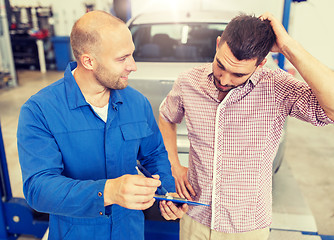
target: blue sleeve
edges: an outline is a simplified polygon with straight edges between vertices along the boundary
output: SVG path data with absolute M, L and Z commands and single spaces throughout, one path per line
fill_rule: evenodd
M 175 192 L 175 181 L 172 175 L 170 163 L 168 159 L 168 155 L 164 145 L 162 136 L 159 129 L 154 117 L 152 109 L 150 104 L 147 99 L 146 108 L 148 123 L 153 133 L 149 136 L 143 139 L 140 146 L 138 157 L 138 159 L 141 163 L 152 175 L 157 174 L 159 175 L 163 186 L 170 192 Z M 162 194 L 158 190 L 158 194 Z
M 19 158 L 22 171 L 23 181 L 23 189 L 26 200 L 31 207 L 38 211 L 53 214 L 75 217 L 96 217 L 101 216 L 100 212 L 105 213 L 104 202 L 104 198 L 99 192 L 103 194 L 106 180 L 76 180 L 63 176 L 62 173 L 64 168 L 62 159 L 62 155 L 55 139 L 49 130 L 47 122 L 44 117 L 42 112 L 36 103 L 31 101 L 22 106 L 19 119 L 17 135 Z

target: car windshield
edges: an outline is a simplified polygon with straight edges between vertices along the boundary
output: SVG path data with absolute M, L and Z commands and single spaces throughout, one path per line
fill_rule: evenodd
M 134 57 L 136 61 L 147 62 L 212 62 L 215 54 L 216 41 L 217 37 L 221 35 L 227 24 L 217 23 L 174 23 L 172 24 L 149 24 L 133 25 L 129 27 L 131 31 L 136 49 L 134 53 Z

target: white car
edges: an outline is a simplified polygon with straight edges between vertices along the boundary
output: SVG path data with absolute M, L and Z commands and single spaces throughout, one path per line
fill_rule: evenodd
M 131 32 L 136 49 L 134 53 L 134 57 L 137 65 L 137 71 L 132 73 L 129 78 L 129 85 L 138 90 L 147 97 L 152 106 L 155 118 L 158 120 L 160 104 L 172 88 L 174 82 L 180 73 L 197 66 L 213 61 L 216 49 L 216 38 L 221 35 L 229 21 L 238 14 L 234 12 L 192 11 L 190 12 L 166 12 L 146 13 L 129 20 L 128 25 Z M 177 141 L 179 156 L 182 165 L 188 166 L 188 162 L 189 144 L 185 122 L 184 120 L 177 128 Z M 273 165 L 273 172 L 277 171 L 283 158 L 284 148 L 284 137 L 283 137 Z M 276 68 L 278 67 L 269 54 L 267 66 L 271 68 Z

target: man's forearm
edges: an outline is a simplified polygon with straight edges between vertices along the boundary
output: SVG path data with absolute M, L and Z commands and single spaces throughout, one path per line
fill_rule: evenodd
M 178 160 L 177 141 L 177 128 L 176 124 L 167 122 L 160 115 L 159 118 L 159 126 L 161 133 L 162 134 L 165 146 L 168 153 L 168 157 L 171 163 L 172 167 L 180 165 L 179 158 Z

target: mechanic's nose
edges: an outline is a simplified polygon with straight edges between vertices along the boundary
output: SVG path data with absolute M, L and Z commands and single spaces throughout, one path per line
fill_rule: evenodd
M 137 67 L 134 59 L 132 55 L 129 59 L 129 64 L 127 66 L 127 70 L 130 71 L 136 71 L 137 69 Z

